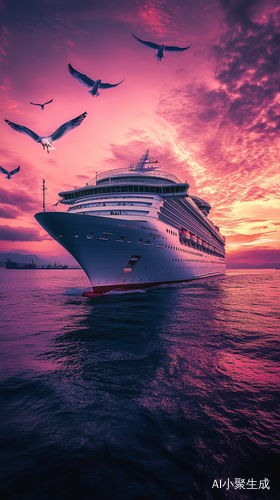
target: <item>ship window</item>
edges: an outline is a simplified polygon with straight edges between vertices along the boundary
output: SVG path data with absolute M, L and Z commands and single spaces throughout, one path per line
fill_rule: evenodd
M 134 192 L 138 192 L 138 186 L 134 186 Z
M 155 192 L 155 187 L 154 186 L 150 186 L 150 192 Z
M 145 186 L 145 192 L 149 192 L 149 186 Z
M 143 192 L 144 191 L 144 187 L 143 186 L 139 186 L 139 192 Z
M 129 192 L 133 192 L 133 186 L 129 186 Z
M 120 186 L 116 186 L 116 192 L 120 192 Z
M 111 192 L 115 192 L 115 187 L 111 186 Z

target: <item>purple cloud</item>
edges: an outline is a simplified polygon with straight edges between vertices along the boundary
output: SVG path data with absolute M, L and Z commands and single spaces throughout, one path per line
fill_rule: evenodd
M 6 225 L 1 227 L 0 228 L 0 240 L 11 241 L 41 241 L 46 238 L 40 236 L 39 230 L 35 229 L 20 227 L 13 227 Z
M 242 250 L 235 252 L 231 254 L 227 255 L 227 268 L 236 268 L 234 269 L 243 268 L 251 268 L 258 267 L 275 268 L 280 266 L 280 259 L 278 250 L 264 248 L 260 249 L 254 249 L 250 248 L 246 249 L 242 248 Z
M 277 161 L 280 147 L 279 140 L 280 118 L 279 106 L 280 18 L 274 1 L 268 0 L 265 4 L 255 0 L 228 1 L 221 0 L 225 13 L 224 31 L 210 49 L 215 84 L 211 83 L 195 81 L 173 89 L 167 100 L 165 93 L 158 102 L 157 114 L 175 127 L 178 141 L 193 161 L 187 167 L 196 180 L 192 188 L 205 196 L 218 212 L 227 211 L 234 201 L 268 200 L 274 193 L 273 189 L 266 190 L 261 186 L 270 178 L 277 174 Z M 196 170 L 196 165 L 203 166 L 203 172 Z
M 17 209 L 13 209 L 9 207 L 0 207 L 0 218 L 15 219 L 18 217 L 19 213 Z
M 33 210 L 34 211 L 39 205 L 38 201 L 35 196 L 31 195 L 25 191 L 20 189 L 15 189 L 11 190 L 0 187 L 0 202 L 7 205 L 15 207 L 19 210 L 26 212 Z

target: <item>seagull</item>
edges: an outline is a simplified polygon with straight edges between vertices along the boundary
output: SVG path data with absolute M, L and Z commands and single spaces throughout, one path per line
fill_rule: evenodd
M 151 48 L 156 49 L 157 49 L 157 54 L 155 54 L 155 56 L 158 60 L 159 61 L 164 58 L 163 52 L 164 50 L 172 52 L 180 52 L 188 49 L 191 45 L 187 46 L 189 47 L 182 48 L 174 46 L 169 46 L 161 45 L 151 42 L 142 40 L 137 37 L 132 33 L 133 36 L 141 43 Z
M 20 168 L 20 166 L 13 170 L 9 172 L 7 170 L 0 166 L 0 171 L 4 174 L 6 174 L 6 177 L 8 180 L 12 178 L 13 175 L 19 172 Z
M 46 102 L 43 104 L 41 104 L 30 102 L 30 104 L 38 106 L 41 106 L 42 111 L 43 110 L 45 105 L 50 103 L 53 102 L 53 99 L 49 100 L 51 101 Z
M 27 134 L 34 140 L 38 143 L 42 143 L 43 149 L 47 148 L 47 153 L 49 153 L 49 150 L 55 149 L 52 144 L 54 141 L 59 139 L 66 134 L 66 133 L 80 125 L 84 119 L 87 115 L 87 112 L 84 113 L 60 126 L 52 135 L 48 136 L 40 136 L 28 128 L 24 126 L 16 124 L 10 121 L 5 118 L 4 120 L 15 130 L 21 133 Z
M 115 87 L 122 83 L 124 79 L 120 82 L 116 84 L 102 83 L 100 79 L 99 79 L 95 81 L 91 79 L 86 75 L 81 73 L 74 69 L 70 63 L 68 65 L 68 69 L 71 75 L 81 83 L 87 87 L 92 89 L 88 91 L 92 96 L 92 97 L 96 96 L 97 97 L 100 95 L 97 88 L 104 89 Z

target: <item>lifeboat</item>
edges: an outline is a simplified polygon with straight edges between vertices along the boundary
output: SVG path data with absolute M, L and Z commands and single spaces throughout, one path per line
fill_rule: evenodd
M 197 242 L 197 238 L 195 234 L 190 232 L 190 240 L 194 243 L 196 243 Z
M 207 242 L 203 240 L 202 241 L 202 246 L 204 249 L 205 251 L 207 248 Z
M 183 240 L 184 241 L 188 241 L 190 238 L 190 234 L 188 230 L 182 230 L 181 233 L 181 237 Z

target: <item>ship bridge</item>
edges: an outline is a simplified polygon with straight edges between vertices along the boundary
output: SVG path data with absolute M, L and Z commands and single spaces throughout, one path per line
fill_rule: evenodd
M 181 183 L 179 179 L 174 175 L 170 173 L 162 171 L 157 171 L 160 167 L 157 161 L 152 158 L 147 151 L 140 159 L 136 166 L 132 165 L 128 168 L 111 170 L 99 174 L 82 188 L 76 188 L 70 191 L 58 193 L 62 198 L 61 202 L 65 204 L 73 204 L 77 199 L 93 195 L 112 195 L 117 193 L 124 194 L 150 193 L 165 198 L 183 198 L 188 196 L 189 185 L 187 182 Z

